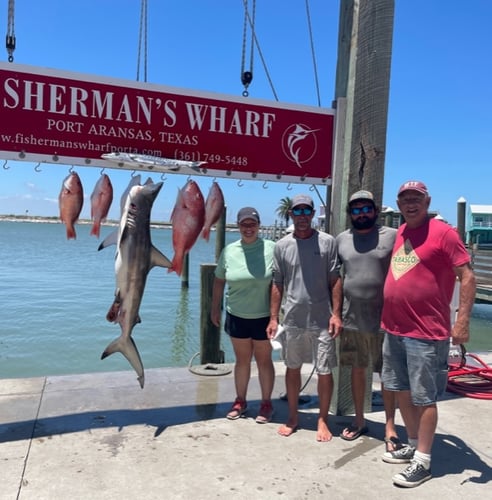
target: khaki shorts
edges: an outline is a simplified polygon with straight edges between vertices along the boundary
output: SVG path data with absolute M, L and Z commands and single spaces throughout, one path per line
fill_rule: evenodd
M 366 368 L 371 364 L 374 372 L 380 373 L 382 368 L 382 346 L 384 338 L 384 332 L 372 333 L 368 333 L 351 330 L 343 330 L 340 339 L 340 364 L 343 366 L 351 366 L 357 368 Z
M 336 343 L 326 329 L 319 331 L 310 331 L 295 329 L 286 329 L 285 336 L 285 342 L 283 348 L 283 357 L 285 365 L 289 368 L 294 369 L 298 369 L 305 363 L 310 363 L 314 364 L 318 375 L 331 374 L 333 369 L 337 366 L 336 347 Z

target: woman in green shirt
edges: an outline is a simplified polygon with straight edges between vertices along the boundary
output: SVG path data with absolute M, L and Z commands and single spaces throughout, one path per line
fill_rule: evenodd
M 274 242 L 258 237 L 260 218 L 258 213 L 253 207 L 244 207 L 238 212 L 237 221 L 242 238 L 226 246 L 220 255 L 215 272 L 211 313 L 211 322 L 218 327 L 221 321 L 223 296 L 226 283 L 226 318 L 224 328 L 231 338 L 236 360 L 234 371 L 236 398 L 226 418 L 235 420 L 247 411 L 247 390 L 250 378 L 252 356 L 257 364 L 262 399 L 256 423 L 269 423 L 273 414 L 271 399 L 275 375 L 272 357 L 272 347 L 266 333 L 270 315 L 270 291 L 272 276 Z

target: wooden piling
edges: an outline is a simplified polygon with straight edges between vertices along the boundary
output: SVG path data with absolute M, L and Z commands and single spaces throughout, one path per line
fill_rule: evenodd
M 214 273 L 217 264 L 201 264 L 200 269 L 200 284 L 201 288 L 200 297 L 200 339 L 201 345 L 200 352 L 202 365 L 209 363 L 224 363 L 223 355 L 220 350 L 220 327 L 217 327 L 211 322 L 210 315 L 212 300 Z

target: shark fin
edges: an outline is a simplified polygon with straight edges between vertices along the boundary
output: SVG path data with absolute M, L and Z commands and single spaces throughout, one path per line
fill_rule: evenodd
M 157 266 L 161 267 L 170 268 L 172 264 L 172 262 L 156 248 L 153 245 L 151 249 L 150 260 L 150 268 Z
M 107 247 L 112 245 L 116 245 L 118 240 L 118 231 L 116 230 L 112 232 L 101 242 L 101 243 L 98 248 L 98 252 L 99 251 Z

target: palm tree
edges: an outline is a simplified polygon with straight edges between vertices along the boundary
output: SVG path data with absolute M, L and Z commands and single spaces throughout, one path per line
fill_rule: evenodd
M 283 197 L 280 201 L 279 205 L 276 211 L 277 215 L 283 219 L 284 220 L 285 220 L 286 227 L 288 226 L 289 218 L 290 218 L 289 213 L 290 207 L 291 209 L 291 204 L 292 200 L 288 197 Z

